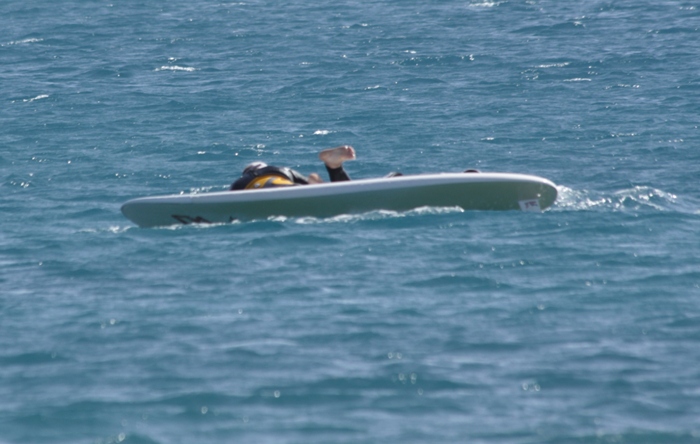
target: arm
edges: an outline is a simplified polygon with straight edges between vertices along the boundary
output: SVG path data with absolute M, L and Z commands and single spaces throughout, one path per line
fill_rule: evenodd
M 294 170 L 290 168 L 285 168 L 293 180 L 294 184 L 300 184 L 305 185 L 309 184 L 309 181 L 307 177 Z

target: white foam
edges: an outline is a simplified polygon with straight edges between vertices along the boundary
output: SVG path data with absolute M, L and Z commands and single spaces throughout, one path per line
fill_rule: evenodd
M 469 7 L 478 8 L 490 8 L 498 6 L 503 2 L 485 1 L 483 2 L 470 4 Z
M 426 206 L 417 208 L 412 210 L 400 212 L 398 211 L 380 210 L 357 214 L 345 214 L 327 218 L 305 217 L 293 218 L 279 217 L 269 218 L 268 220 L 283 222 L 291 219 L 294 223 L 301 224 L 343 223 L 352 223 L 366 221 L 408 217 L 413 216 L 437 214 L 442 214 L 461 213 L 465 211 L 459 206 L 449 207 L 434 207 Z
M 23 102 L 32 102 L 38 100 L 45 99 L 49 97 L 50 96 L 46 94 L 42 94 L 30 99 L 23 99 Z
M 155 69 L 155 71 L 176 71 L 193 72 L 197 70 L 197 68 L 191 67 L 185 67 L 174 65 L 170 66 L 162 66 L 159 68 Z
M 536 68 L 544 69 L 553 68 L 559 68 L 568 66 L 571 63 L 567 62 L 563 62 L 563 63 L 544 64 L 536 66 Z
M 25 39 L 16 41 L 12 41 L 5 44 L 0 44 L 0 46 L 8 46 L 25 44 L 41 42 L 44 39 L 34 38 L 29 38 Z

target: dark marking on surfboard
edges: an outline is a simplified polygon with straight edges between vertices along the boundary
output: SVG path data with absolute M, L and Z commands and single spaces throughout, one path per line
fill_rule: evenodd
M 202 217 L 198 216 L 192 217 L 193 216 L 183 215 L 171 215 L 172 217 L 181 223 L 186 225 L 194 223 L 212 223 L 212 222 Z

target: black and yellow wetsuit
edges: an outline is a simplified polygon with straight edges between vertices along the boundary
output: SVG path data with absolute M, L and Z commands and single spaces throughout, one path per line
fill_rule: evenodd
M 250 171 L 245 172 L 242 176 L 231 185 L 230 190 L 248 190 L 309 184 L 308 178 L 304 176 L 292 169 L 284 167 L 267 166 Z M 334 169 L 326 167 L 331 182 L 344 181 L 350 180 L 350 178 L 342 167 Z

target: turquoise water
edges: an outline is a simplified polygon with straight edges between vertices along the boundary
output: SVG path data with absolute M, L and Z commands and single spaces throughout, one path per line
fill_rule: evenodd
M 301 1 L 33 1 L 0 3 L 0 145 L 2 226 L 0 249 L 0 443 L 442 442 L 505 443 L 700 443 L 700 48 L 700 6 L 690 1 L 423 1 L 335 2 L 324 7 Z M 346 167 L 353 177 L 478 169 L 542 175 L 558 184 L 558 203 L 542 214 L 511 212 L 464 212 L 457 208 L 426 208 L 404 213 L 379 212 L 326 219 L 274 219 L 226 225 L 139 229 L 119 214 L 124 201 L 147 195 L 225 190 L 246 163 L 257 160 L 323 174 L 317 151 L 341 144 L 354 145 L 359 159 Z

